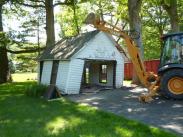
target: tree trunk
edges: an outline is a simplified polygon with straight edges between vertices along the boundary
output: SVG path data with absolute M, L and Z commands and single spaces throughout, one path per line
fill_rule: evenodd
M 7 51 L 5 45 L 2 45 L 2 43 L 0 43 L 0 84 L 3 83 L 7 82 L 9 78 L 9 69 L 8 62 Z M 2 15 L 2 6 L 4 5 L 0 4 L 0 32 L 3 32 Z
M 80 29 L 78 23 L 78 21 L 76 13 L 76 3 L 74 3 L 73 6 L 73 13 L 74 21 L 76 29 L 77 35 L 80 33 Z
M 179 25 L 179 21 L 177 9 L 177 0 L 170 0 L 170 3 L 169 4 L 165 3 L 167 2 L 163 0 L 162 3 L 163 8 L 165 9 L 169 16 L 170 20 L 171 28 L 172 32 L 178 32 L 180 28 Z
M 140 13 L 141 8 L 142 0 L 128 0 L 128 9 L 129 19 L 130 29 L 133 31 L 139 32 L 140 36 L 139 39 L 134 39 L 134 40 L 136 44 L 139 48 L 141 56 L 142 59 L 144 55 L 144 50 L 142 42 L 142 36 L 141 31 L 142 33 L 141 26 L 141 21 L 139 13 Z M 138 84 L 140 83 L 140 81 L 137 76 L 134 70 L 133 73 L 133 77 L 132 82 Z
M 46 46 L 53 46 L 55 43 L 55 37 L 54 22 L 54 13 L 53 0 L 45 0 L 46 17 L 46 31 L 47 37 Z

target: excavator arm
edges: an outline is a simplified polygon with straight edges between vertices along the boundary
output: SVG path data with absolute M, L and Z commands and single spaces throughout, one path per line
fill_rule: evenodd
M 126 44 L 128 52 L 129 55 L 133 64 L 133 65 L 138 77 L 143 85 L 147 88 L 148 88 L 149 92 L 147 95 L 141 95 L 139 98 L 139 100 L 144 102 L 148 102 L 152 101 L 152 98 L 156 93 L 159 88 L 159 77 L 151 72 L 147 73 L 145 69 L 144 64 L 141 57 L 139 50 L 132 38 L 122 30 L 119 28 L 107 22 L 103 21 L 101 21 L 99 17 L 97 17 L 94 13 L 90 13 L 87 17 L 85 21 L 86 24 L 91 24 L 96 28 L 101 31 L 106 32 L 112 35 L 123 38 Z M 150 81 L 152 79 L 154 79 L 153 85 Z

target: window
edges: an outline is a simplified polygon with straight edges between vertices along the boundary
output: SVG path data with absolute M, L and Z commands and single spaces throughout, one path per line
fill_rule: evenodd
M 164 47 L 161 59 L 161 66 L 163 66 L 167 64 L 175 63 L 177 64 L 178 62 L 178 64 L 183 62 L 183 37 L 181 34 L 180 36 L 178 35 L 179 36 L 168 37 L 165 41 Z
M 107 83 L 107 65 L 102 64 L 101 66 L 100 64 L 100 69 L 99 78 L 99 82 L 102 83 Z
M 90 77 L 89 72 L 89 67 L 86 67 L 85 70 L 85 83 L 88 84 L 90 83 L 90 79 L 89 81 Z

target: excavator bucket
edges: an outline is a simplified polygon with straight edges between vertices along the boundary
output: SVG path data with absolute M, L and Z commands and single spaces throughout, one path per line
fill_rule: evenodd
M 92 24 L 92 25 L 100 22 L 100 17 L 95 15 L 95 13 L 89 13 L 84 22 L 86 24 Z

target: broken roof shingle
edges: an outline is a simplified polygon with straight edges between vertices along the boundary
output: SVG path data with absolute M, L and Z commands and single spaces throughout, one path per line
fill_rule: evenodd
M 43 53 L 42 53 L 38 59 L 39 61 L 46 60 L 65 60 L 69 59 L 82 48 L 85 44 L 87 42 L 92 39 L 95 35 L 99 33 L 99 32 L 100 31 L 97 30 L 93 31 L 81 34 L 75 37 L 67 38 L 65 38 L 56 43 L 55 45 L 51 47 L 51 46 L 46 48 Z

